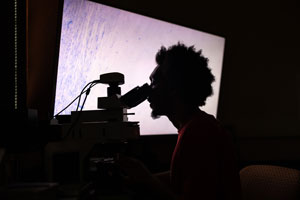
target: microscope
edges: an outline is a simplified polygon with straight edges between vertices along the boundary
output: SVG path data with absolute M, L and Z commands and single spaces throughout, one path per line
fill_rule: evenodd
M 47 145 L 45 149 L 45 158 L 46 174 L 49 181 L 87 181 L 95 179 L 100 180 L 103 187 L 109 185 L 108 182 L 112 180 L 111 176 L 114 164 L 126 150 L 126 146 L 129 141 L 138 139 L 140 135 L 140 131 L 138 122 L 128 121 L 128 114 L 127 110 L 138 105 L 148 98 L 152 88 L 146 83 L 142 87 L 137 86 L 122 96 L 120 85 L 124 84 L 124 75 L 117 72 L 102 74 L 97 82 L 108 85 L 106 97 L 98 97 L 97 102 L 97 110 L 71 111 L 71 119 L 69 123 L 60 124 L 63 140 L 56 142 L 52 142 Z

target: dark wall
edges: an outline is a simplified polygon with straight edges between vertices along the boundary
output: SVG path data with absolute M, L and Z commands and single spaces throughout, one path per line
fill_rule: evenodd
M 232 48 L 228 49 L 225 59 L 224 84 L 220 108 L 220 118 L 226 123 L 234 125 L 240 136 L 300 136 L 300 131 L 299 127 L 300 117 L 299 63 L 297 58 L 299 42 L 298 34 L 296 30 L 297 24 L 296 12 L 291 5 L 282 4 L 276 3 L 261 8 L 253 9 L 241 25 L 234 29 L 235 34 L 230 45 Z
M 59 0 L 49 0 L 45 1 L 33 0 L 27 0 L 28 18 L 28 24 L 27 37 L 28 41 L 27 68 L 27 104 L 29 108 L 37 109 L 40 121 L 46 121 L 51 117 L 51 113 L 53 109 L 54 90 L 55 90 L 57 58 L 57 48 L 59 37 L 61 11 L 60 11 L 62 4 Z

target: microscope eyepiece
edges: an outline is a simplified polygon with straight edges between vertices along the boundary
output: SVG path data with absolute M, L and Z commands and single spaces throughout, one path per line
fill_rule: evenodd
M 138 86 L 134 88 L 122 96 L 121 97 L 120 99 L 122 103 L 126 105 L 127 108 L 132 108 L 138 105 L 147 99 L 150 93 L 151 89 L 150 85 L 146 83 L 145 84 L 140 87 L 141 86 Z

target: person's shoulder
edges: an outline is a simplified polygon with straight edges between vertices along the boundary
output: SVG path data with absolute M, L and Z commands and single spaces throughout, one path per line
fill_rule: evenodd
M 213 148 L 213 149 L 220 143 L 218 142 L 222 136 L 221 130 L 218 122 L 215 117 L 202 111 L 200 111 L 192 118 L 185 128 L 184 132 L 183 132 L 181 137 L 183 142 L 185 143 L 185 146 L 192 147 L 198 146 L 199 147 L 195 149 L 201 150 L 205 149 L 207 150 Z
M 211 130 L 216 129 L 220 129 L 221 127 L 220 122 L 212 115 L 205 112 L 201 110 L 194 116 L 193 120 L 191 120 L 190 127 L 202 129 L 209 129 Z
M 209 114 L 203 111 L 201 111 L 197 113 L 186 127 L 184 133 L 187 137 L 192 138 L 205 139 L 203 138 L 209 139 L 209 138 L 213 140 L 217 139 L 221 139 L 225 137 L 228 137 L 228 135 L 221 123 L 212 115 Z

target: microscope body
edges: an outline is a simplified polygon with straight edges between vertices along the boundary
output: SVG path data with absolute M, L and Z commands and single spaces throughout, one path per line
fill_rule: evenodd
M 143 86 L 143 95 L 137 95 L 137 91 L 138 87 L 122 96 L 119 85 L 124 84 L 124 75 L 119 73 L 109 73 L 100 76 L 100 83 L 110 85 L 107 89 L 107 97 L 98 97 L 98 110 L 91 110 L 75 111 L 71 112 L 71 119 L 69 123 L 60 124 L 63 140 L 58 142 L 52 142 L 47 145 L 45 149 L 45 163 L 48 181 L 56 181 L 60 179 L 57 174 L 65 175 L 69 172 L 60 171 L 54 166 L 62 165 L 66 166 L 72 163 L 77 163 L 79 167 L 70 177 L 77 177 L 77 181 L 87 181 L 100 176 L 104 181 L 103 176 L 107 178 L 113 165 L 125 151 L 128 141 L 138 139 L 140 135 L 140 131 L 138 122 L 134 122 L 128 121 L 127 113 L 127 109 L 132 107 L 140 103 L 147 98 L 150 86 Z

